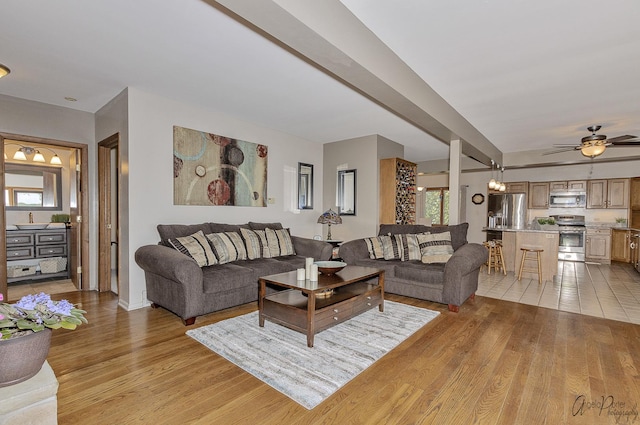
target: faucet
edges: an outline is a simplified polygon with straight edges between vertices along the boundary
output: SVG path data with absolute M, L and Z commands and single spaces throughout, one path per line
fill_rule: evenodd
M 33 213 L 31 212 L 29 212 L 29 223 L 34 223 L 33 218 Z

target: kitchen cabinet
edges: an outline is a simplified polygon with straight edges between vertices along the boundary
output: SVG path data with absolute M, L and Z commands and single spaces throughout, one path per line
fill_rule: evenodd
M 586 191 L 587 187 L 587 183 L 586 180 L 575 180 L 571 181 L 556 181 L 550 182 L 550 192 L 557 191 L 567 191 L 571 192 L 576 191 Z
M 611 246 L 611 260 L 614 261 L 629 263 L 631 262 L 631 256 L 630 243 L 631 231 L 622 229 L 612 229 Z
M 547 209 L 549 206 L 549 182 L 529 182 L 529 199 L 528 203 L 530 209 Z
M 587 181 L 587 208 L 616 208 L 623 209 L 628 207 L 629 201 L 629 179 L 625 178 L 619 179 L 599 179 Z
M 630 180 L 630 220 L 629 227 L 637 229 L 640 229 L 640 177 L 636 177 L 631 179 Z
M 417 164 L 398 158 L 389 158 L 380 160 L 380 224 L 415 224 L 416 220 L 416 190 L 417 168 Z
M 505 190 L 506 191 L 502 192 L 498 190 L 489 189 L 489 193 L 497 194 L 504 193 L 528 193 L 528 187 L 529 183 L 526 181 L 521 181 L 519 182 L 505 182 Z
M 593 261 L 606 264 L 609 264 L 611 260 L 611 228 L 590 228 L 588 227 L 586 232 L 585 257 L 586 261 Z

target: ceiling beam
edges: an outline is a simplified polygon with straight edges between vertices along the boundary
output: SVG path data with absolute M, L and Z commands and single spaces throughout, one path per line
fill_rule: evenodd
M 354 89 L 388 110 L 447 145 L 453 140 L 461 140 L 463 153 L 489 166 L 491 159 L 502 164 L 502 152 L 441 97 L 338 0 L 326 0 L 310 2 L 295 0 L 205 0 L 211 5 L 266 36 L 281 46 Z

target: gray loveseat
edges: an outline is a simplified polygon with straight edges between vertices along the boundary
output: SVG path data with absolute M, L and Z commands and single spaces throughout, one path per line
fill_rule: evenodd
M 457 312 L 460 306 L 469 298 L 473 298 L 477 289 L 480 266 L 487 261 L 488 254 L 486 248 L 479 244 L 467 242 L 468 222 L 463 224 L 440 227 L 432 227 L 421 225 L 380 225 L 379 235 L 417 234 L 422 232 L 439 233 L 449 231 L 451 235 L 451 244 L 454 251 L 447 263 L 434 263 L 428 264 L 415 260 L 410 261 L 375 259 L 370 258 L 369 250 L 364 238 L 343 243 L 339 250 L 339 256 L 348 264 L 374 267 L 385 270 L 385 292 L 447 304 L 450 311 Z
M 291 240 L 296 255 L 289 255 L 233 261 L 223 264 L 210 265 L 201 267 L 196 261 L 173 247 L 169 241 L 192 235 L 200 231 L 205 235 L 226 232 L 240 232 L 241 228 L 254 230 L 275 229 L 282 229 L 281 223 L 251 223 L 240 225 L 208 223 L 189 225 L 157 225 L 161 240 L 159 244 L 142 246 L 135 252 L 135 260 L 145 273 L 147 296 L 153 307 L 161 306 L 181 317 L 185 325 L 193 325 L 197 316 L 258 300 L 258 278 L 262 276 L 290 271 L 304 267 L 306 257 L 312 257 L 317 260 L 329 260 L 332 254 L 332 245 L 326 242 L 291 236 Z

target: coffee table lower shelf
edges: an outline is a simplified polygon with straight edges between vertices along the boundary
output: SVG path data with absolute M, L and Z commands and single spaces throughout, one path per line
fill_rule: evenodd
M 336 289 L 334 294 L 326 298 L 313 297 L 313 310 L 309 311 L 310 298 L 299 290 L 292 289 L 286 290 L 267 296 L 263 299 L 262 312 L 260 319 L 260 326 L 264 326 L 264 320 L 279 324 L 307 335 L 307 345 L 312 348 L 314 334 L 340 323 L 377 306 L 382 313 L 384 306 L 383 288 L 379 285 L 362 282 L 358 282 Z

